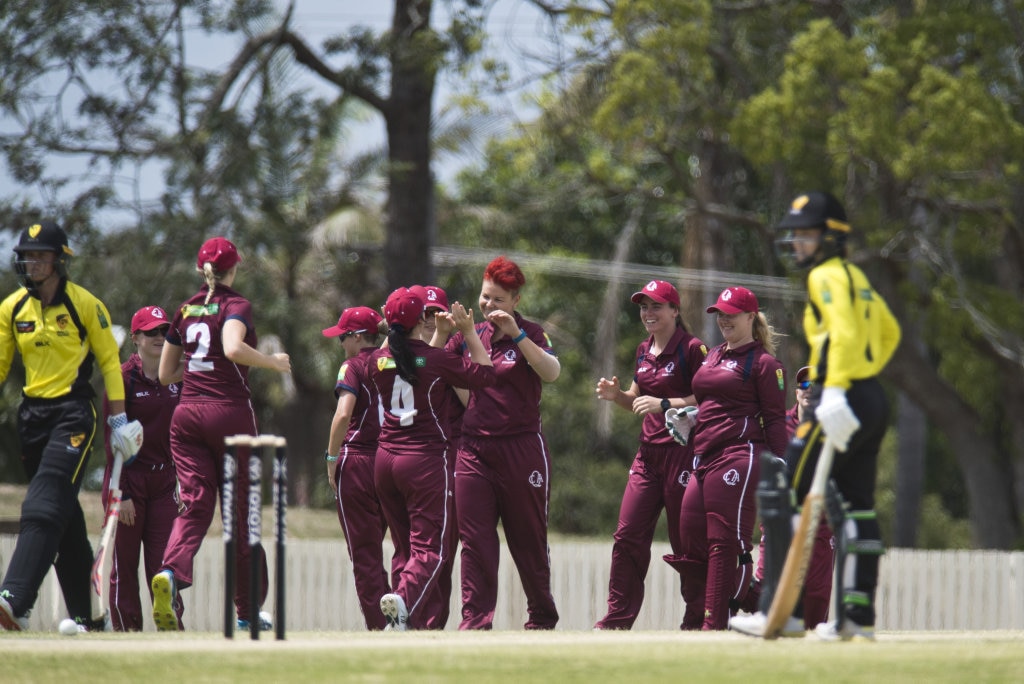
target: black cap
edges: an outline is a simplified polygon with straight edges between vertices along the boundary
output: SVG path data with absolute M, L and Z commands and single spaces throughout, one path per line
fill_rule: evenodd
M 18 245 L 14 247 L 14 252 L 19 253 L 29 251 L 52 251 L 73 257 L 73 251 L 69 248 L 67 234 L 54 221 L 42 221 L 28 227 L 22 231 Z
M 847 220 L 846 214 L 840 202 L 831 194 L 824 192 L 809 192 L 799 196 L 792 201 L 789 211 L 776 228 L 781 229 L 820 228 L 846 233 L 850 233 L 850 226 Z

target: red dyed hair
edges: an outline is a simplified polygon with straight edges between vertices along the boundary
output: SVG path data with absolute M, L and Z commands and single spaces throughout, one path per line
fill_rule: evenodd
M 508 291 L 514 292 L 519 290 L 525 284 L 526 279 L 519 267 L 512 261 L 503 256 L 499 256 L 490 262 L 486 268 L 484 274 L 484 279 L 493 282 Z

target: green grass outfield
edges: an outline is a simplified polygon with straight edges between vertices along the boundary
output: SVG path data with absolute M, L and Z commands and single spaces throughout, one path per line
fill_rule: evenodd
M 100 682 L 192 684 L 196 682 L 552 682 L 556 684 L 613 682 L 627 684 L 643 682 L 745 682 L 756 684 L 775 682 L 928 682 L 1024 682 L 1024 632 L 948 632 L 880 633 L 876 643 L 823 643 L 812 638 L 769 642 L 727 633 L 621 632 L 493 632 L 461 633 L 450 631 L 394 633 L 338 632 L 293 632 L 282 643 L 265 634 L 260 642 L 252 642 L 245 633 L 230 641 L 215 633 L 141 634 L 89 634 L 66 638 L 55 633 L 0 633 L 0 680 L 6 684 L 18 682 L 58 682 L 65 684 Z

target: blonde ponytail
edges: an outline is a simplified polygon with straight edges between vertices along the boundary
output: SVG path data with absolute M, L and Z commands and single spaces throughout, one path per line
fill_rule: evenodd
M 781 335 L 769 323 L 766 316 L 763 312 L 758 312 L 755 317 L 753 324 L 752 334 L 755 340 L 759 341 L 768 353 L 775 357 L 778 344 L 778 339 Z
M 211 262 L 204 262 L 202 271 L 204 279 L 208 287 L 208 292 L 204 304 L 209 304 L 211 299 L 218 279 Z

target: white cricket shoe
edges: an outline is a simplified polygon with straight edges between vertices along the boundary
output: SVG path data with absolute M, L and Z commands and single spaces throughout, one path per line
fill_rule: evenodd
M 268 632 L 274 629 L 272 615 L 266 611 L 259 611 L 259 630 Z M 239 630 L 250 630 L 250 623 L 248 619 L 238 618 L 236 623 Z
M 404 601 L 401 596 L 395 593 L 389 593 L 381 597 L 380 602 L 380 608 L 388 623 L 384 631 L 406 631 L 407 625 L 408 612 Z
M 21 617 L 15 616 L 13 609 L 7 599 L 6 592 L 0 593 L 0 630 L 7 631 L 28 631 L 28 615 Z
M 836 622 L 819 623 L 814 630 L 814 634 L 823 641 L 875 641 L 874 627 L 859 625 L 848 619 L 843 619 L 839 627 Z
M 738 615 L 731 618 L 729 624 L 729 629 L 754 637 L 764 637 L 767 623 L 767 617 L 763 612 L 759 611 L 753 614 L 742 616 Z M 806 633 L 802 619 L 791 615 L 785 623 L 779 636 L 789 638 L 803 638 Z

